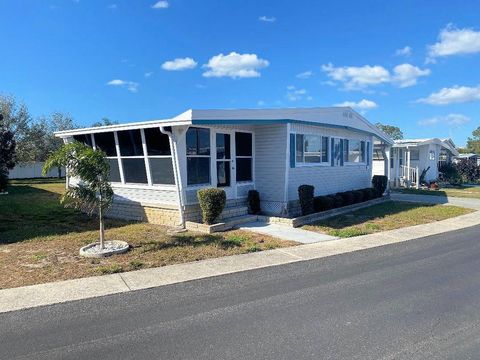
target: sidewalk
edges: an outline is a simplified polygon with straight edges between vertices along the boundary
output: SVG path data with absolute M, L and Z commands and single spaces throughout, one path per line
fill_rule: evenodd
M 192 263 L 181 264 L 116 274 L 85 278 L 16 288 L 0 290 L 0 313 L 5 312 L 95 297 L 132 291 L 232 273 L 320 258 L 411 240 L 473 226 L 480 225 L 480 211 L 441 221 L 373 234 L 350 238 L 319 242 L 292 247 L 206 260 Z
M 327 241 L 338 239 L 338 237 L 328 235 L 306 230 L 298 228 L 294 228 L 289 226 L 276 224 L 271 224 L 259 221 L 248 223 L 241 225 L 240 229 L 268 235 L 284 240 L 290 240 L 305 244 Z
M 426 195 L 404 194 L 392 192 L 391 195 L 391 199 L 395 201 L 399 201 L 418 202 L 430 204 L 440 204 L 453 205 L 472 209 L 476 210 L 480 210 L 480 199 L 453 197 L 433 195 Z

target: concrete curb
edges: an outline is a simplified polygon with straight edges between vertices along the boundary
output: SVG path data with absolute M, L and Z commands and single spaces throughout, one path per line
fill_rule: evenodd
M 141 270 L 124 273 L 84 278 L 29 286 L 9 289 L 0 290 L 0 313 L 60 303 L 65 302 L 133 291 L 221 275 L 308 260 L 316 259 L 407 241 L 473 226 L 480 225 L 480 210 L 472 213 L 441 221 L 368 235 L 271 250 L 255 253 L 238 255 L 183 264 Z

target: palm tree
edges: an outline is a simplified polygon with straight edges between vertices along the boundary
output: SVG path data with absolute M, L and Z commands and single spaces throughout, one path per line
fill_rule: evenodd
M 66 206 L 81 210 L 89 215 L 94 214 L 97 210 L 98 214 L 100 229 L 99 233 L 100 249 L 104 250 L 104 223 L 103 218 L 105 213 L 111 205 L 113 201 L 113 191 L 108 180 L 110 167 L 103 151 L 95 150 L 88 146 L 79 142 L 75 141 L 64 145 L 53 153 L 47 160 L 42 170 L 44 175 L 52 168 L 61 167 L 67 168 L 68 176 L 76 179 L 76 184 L 70 186 L 62 196 L 60 202 Z

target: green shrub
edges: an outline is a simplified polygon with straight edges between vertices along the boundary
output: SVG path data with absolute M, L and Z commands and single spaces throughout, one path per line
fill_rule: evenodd
M 352 191 L 347 191 L 345 192 L 337 193 L 337 195 L 341 196 L 343 205 L 344 206 L 352 205 L 354 202 L 354 196 Z
M 310 214 L 314 212 L 314 187 L 310 185 L 300 185 L 298 188 L 299 199 L 302 213 L 302 215 L 306 215 Z
M 364 188 L 366 189 L 361 189 L 361 190 L 363 194 L 363 201 L 367 201 L 373 199 L 375 196 L 373 188 Z
M 197 192 L 197 195 L 202 213 L 202 219 L 205 224 L 213 224 L 214 222 L 222 212 L 225 206 L 226 202 L 226 194 L 224 190 L 215 188 L 208 188 L 206 189 L 202 189 Z
M 249 190 L 248 193 L 248 199 L 247 197 L 248 203 L 248 212 L 251 214 L 259 214 L 261 210 L 260 203 L 260 199 L 259 192 L 255 190 Z
M 441 166 L 440 166 L 438 170 L 439 171 L 440 179 L 443 181 L 447 182 L 452 185 L 461 185 L 463 182 L 462 176 L 460 174 L 455 165 L 451 164 L 445 164 Z
M 8 172 L 7 170 L 0 167 L 0 193 L 5 192 L 6 192 L 8 183 Z
M 388 177 L 383 175 L 374 175 L 372 179 L 372 184 L 376 194 L 376 197 L 381 197 L 384 193 L 387 187 Z
M 345 205 L 343 201 L 343 199 L 341 195 L 335 194 L 336 195 L 331 195 L 328 197 L 332 198 L 333 202 L 333 208 L 339 208 Z
M 359 190 L 356 190 L 352 192 L 354 197 L 354 203 L 359 203 L 364 201 L 364 198 L 363 191 Z
M 314 197 L 314 208 L 315 212 L 319 212 L 329 210 L 334 208 L 334 199 L 330 196 L 316 196 L 318 197 Z

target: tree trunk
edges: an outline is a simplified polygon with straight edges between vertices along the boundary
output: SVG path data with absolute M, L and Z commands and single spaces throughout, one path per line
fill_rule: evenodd
M 104 225 L 103 221 L 102 204 L 102 197 L 100 193 L 100 197 L 99 214 L 100 232 L 100 249 L 104 250 Z

